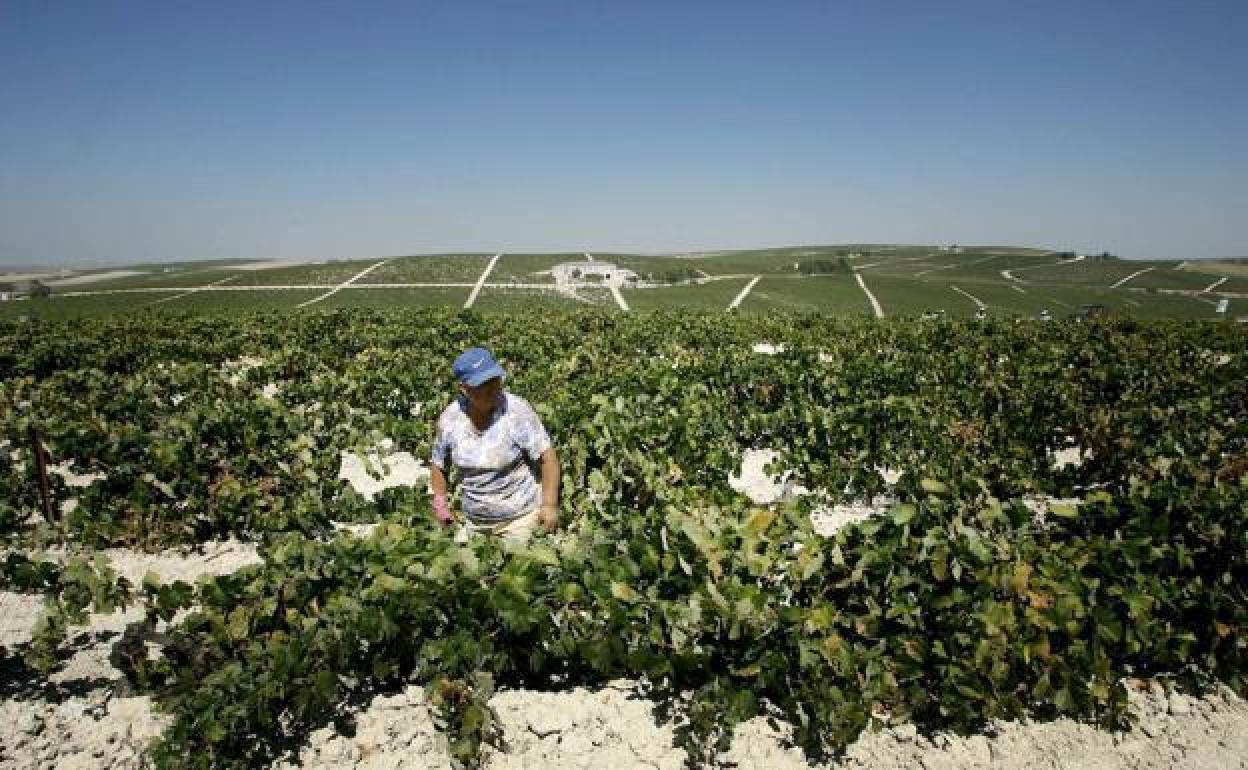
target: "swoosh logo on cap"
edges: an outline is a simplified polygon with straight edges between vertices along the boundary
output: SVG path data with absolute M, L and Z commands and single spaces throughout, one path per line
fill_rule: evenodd
M 471 368 L 475 370 L 475 369 L 479 369 L 482 364 L 484 363 L 484 359 L 481 360 L 473 364 Z

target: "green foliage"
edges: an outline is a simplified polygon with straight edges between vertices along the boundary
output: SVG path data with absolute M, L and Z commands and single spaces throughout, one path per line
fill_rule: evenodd
M 20 553 L 8 553 L 0 564 L 0 589 L 22 593 L 43 593 L 47 597 L 33 630 L 32 641 L 23 647 L 22 651 L 27 663 L 44 674 L 54 671 L 59 661 L 58 650 L 65 640 L 69 626 L 85 624 L 88 611 L 108 613 L 127 606 L 132 597 L 129 583 L 125 578 L 119 577 L 100 556 L 90 562 L 81 557 L 70 558 L 64 565 L 47 561 L 35 561 Z
M 145 582 L 146 619 L 126 633 L 114 658 L 140 690 L 153 693 L 174 721 L 150 752 L 162 767 L 251 767 L 282 754 L 354 696 L 420 682 L 457 762 L 471 766 L 499 736 L 487 700 L 496 687 L 590 685 L 627 675 L 672 715 L 692 763 L 710 764 L 741 721 L 763 714 L 784 718 L 812 758 L 837 752 L 873 721 L 913 721 L 926 728 L 974 731 L 991 719 L 1067 715 L 1113 725 L 1125 719 L 1121 677 L 1172 674 L 1193 689 L 1217 678 L 1244 692 L 1248 555 L 1248 363 L 1244 331 L 1230 325 L 1093 323 L 864 323 L 821 318 L 579 315 L 490 318 L 471 313 L 423 312 L 414 314 L 336 313 L 283 323 L 181 320 L 160 328 L 138 322 L 82 324 L 71 333 L 29 337 L 23 327 L 7 327 L 0 350 L 4 435 L 17 438 L 34 421 L 55 457 L 109 476 L 78 494 L 81 513 L 66 520 L 72 536 L 95 542 L 177 543 L 230 533 L 263 538 L 263 564 L 195 584 Z M 369 505 L 332 480 L 340 452 L 388 437 L 419 456 L 427 452 L 433 418 L 451 396 L 447 362 L 472 344 L 488 344 L 508 368 L 508 387 L 531 400 L 553 435 L 563 468 L 562 532 L 513 549 L 485 539 L 461 545 L 430 524 L 428 501 L 416 490 L 391 490 Z M 744 449 L 776 448 L 775 473 L 790 472 L 814 497 L 763 509 L 725 485 Z M 824 539 L 810 530 L 810 506 L 884 496 L 896 498 L 889 512 Z M 36 509 L 29 469 L 4 467 L 18 521 Z M 381 521 L 368 538 L 327 536 L 329 519 Z M 1039 520 L 1020 500 L 1029 495 L 1081 498 Z M 231 385 L 221 367 L 244 354 L 264 359 Z M 1081 466 L 1055 468 L 1049 453 L 1072 446 L 1086 450 Z M 751 345 L 764 339 L 786 345 L 776 357 L 754 354 Z M 156 628 L 186 608 L 186 618 L 159 635 Z M 277 400 L 258 397 L 268 381 L 281 386 Z M 163 656 L 148 656 L 145 640 L 163 642 Z M 890 486 L 880 468 L 901 472 Z
M 320 543 L 293 537 L 267 550 L 264 565 L 200 583 L 191 601 L 185 588 L 155 602 L 166 612 L 196 603 L 199 610 L 173 631 L 154 689 L 178 720 L 153 751 L 170 766 L 251 764 L 269 759 L 276 746 L 256 741 L 278 717 L 296 733 L 328 718 L 351 690 L 412 679 L 429 683 L 432 706 L 447 729 L 453 755 L 469 763 L 494 729 L 485 701 L 493 685 L 556 681 L 580 685 L 628 675 L 650 684 L 654 696 L 677 710 L 683 745 L 696 761 L 710 761 L 731 737 L 731 725 L 761 713 L 765 703 L 794 724 L 797 742 L 816 758 L 845 745 L 875 716 L 949 729 L 974 730 L 990 719 L 1071 715 L 1119 726 L 1126 712 L 1119 678 L 1179 671 L 1192 688 L 1215 676 L 1243 689 L 1244 649 L 1237 636 L 1248 620 L 1242 589 L 1248 574 L 1243 535 L 1225 529 L 1243 517 L 1248 486 L 1190 492 L 1182 501 L 1201 513 L 1195 521 L 1158 524 L 1158 508 L 1171 502 L 1171 487 L 1138 489 L 1120 502 L 1097 497 L 1078 518 L 1057 518 L 1038 528 L 1026 507 L 989 500 L 971 505 L 930 494 L 827 540 L 814 536 L 801 510 L 753 509 L 737 500 L 722 508 L 667 507 L 627 517 L 612 504 L 560 536 L 504 552 L 495 542 L 453 543 L 438 529 L 384 524 L 372 537 Z
M 456 766 L 474 767 L 479 765 L 483 745 L 487 743 L 498 746 L 502 736 L 496 722 L 496 716 L 487 702 L 494 692 L 493 677 L 489 672 L 475 672 L 470 680 L 440 678 L 431 683 L 429 701 L 436 714 L 436 724 L 447 733 L 449 755 Z

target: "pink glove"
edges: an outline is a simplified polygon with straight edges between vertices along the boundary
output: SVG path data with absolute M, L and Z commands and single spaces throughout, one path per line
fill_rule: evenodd
M 453 519 L 450 511 L 448 499 L 445 494 L 435 494 L 433 497 L 432 506 L 435 517 L 441 524 L 448 525 L 452 523 Z

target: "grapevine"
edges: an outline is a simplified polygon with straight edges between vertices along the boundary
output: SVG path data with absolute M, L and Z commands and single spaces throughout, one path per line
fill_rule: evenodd
M 1219 680 L 1245 693 L 1248 562 L 1248 365 L 1244 331 L 1229 325 L 1109 321 L 1036 325 L 999 322 L 879 323 L 784 316 L 751 319 L 668 314 L 623 319 L 591 313 L 532 318 L 530 324 L 437 310 L 405 315 L 353 311 L 310 315 L 293 320 L 133 319 L 0 327 L 0 431 L 10 441 L 0 518 L 14 546 L 55 538 L 93 546 L 158 547 L 232 535 L 259 541 L 264 563 L 194 584 L 147 582 L 138 589 L 148 613 L 120 642 L 114 658 L 139 691 L 150 692 L 175 719 L 149 753 L 163 767 L 247 767 L 275 760 L 359 695 L 423 683 L 454 760 L 472 766 L 501 739 L 487 700 L 500 687 L 597 685 L 619 676 L 635 679 L 672 719 L 692 763 L 709 764 L 730 742 L 734 725 L 759 715 L 782 718 L 812 759 L 836 754 L 873 721 L 970 732 L 995 719 L 1078 717 L 1114 727 L 1127 719 L 1122 678 L 1169 674 L 1194 691 Z M 509 369 L 508 388 L 531 399 L 551 432 L 563 463 L 562 533 L 511 549 L 492 541 L 458 542 L 435 525 L 421 490 L 391 490 L 370 504 L 333 476 L 342 450 L 366 451 L 383 438 L 427 457 L 433 417 L 450 396 L 448 361 L 475 343 L 489 345 Z M 105 476 L 84 489 L 53 482 L 56 505 L 77 502 L 58 528 L 37 520 L 38 490 L 21 440 L 35 424 L 52 458 Z M 5 575 L 36 574 L 26 585 L 70 598 L 120 602 L 133 591 L 100 566 L 44 573 L 13 560 Z M 808 492 L 772 505 L 757 505 L 727 486 L 746 449 L 775 449 L 773 469 Z M 810 525 L 811 508 L 861 500 L 882 501 L 887 512 L 823 538 Z M 330 521 L 379 520 L 369 537 L 331 534 Z M 1039 496 L 1068 499 L 1039 517 L 1025 502 Z M 754 353 L 759 340 L 784 340 L 777 356 Z M 1073 447 L 1083 462 L 1062 466 L 1052 456 Z

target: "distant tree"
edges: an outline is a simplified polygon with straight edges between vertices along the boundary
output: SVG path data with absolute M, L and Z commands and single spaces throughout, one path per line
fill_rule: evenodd
M 806 260 L 799 263 L 798 272 L 806 275 L 819 274 L 847 274 L 853 271 L 847 258 L 841 257 L 835 260 Z
M 47 285 L 37 280 L 32 280 L 30 284 L 29 293 L 32 298 L 48 298 L 51 294 L 51 288 Z
M 683 269 L 663 271 L 657 274 L 652 273 L 648 274 L 648 279 L 661 283 L 676 283 L 689 281 L 697 277 L 697 272 L 689 268 L 681 268 Z

